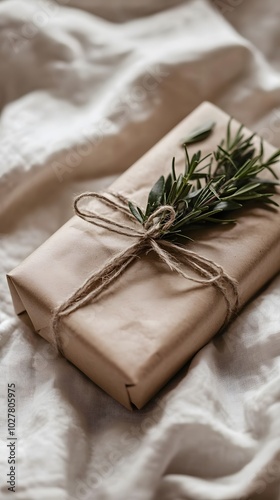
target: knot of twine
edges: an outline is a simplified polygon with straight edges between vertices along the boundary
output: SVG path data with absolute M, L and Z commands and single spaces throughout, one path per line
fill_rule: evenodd
M 169 205 L 161 206 L 151 214 L 139 231 L 135 226 L 136 219 L 129 210 L 127 198 L 118 193 L 106 193 L 86 192 L 76 197 L 74 201 L 74 208 L 76 215 L 90 223 L 115 233 L 137 239 L 126 249 L 121 251 L 106 262 L 104 266 L 92 273 L 76 291 L 63 303 L 55 310 L 52 318 L 53 340 L 54 345 L 60 353 L 64 355 L 59 326 L 61 318 L 69 315 L 73 312 L 99 297 L 125 270 L 130 264 L 144 252 L 154 250 L 160 260 L 168 266 L 170 270 L 193 282 L 206 286 L 213 285 L 222 295 L 226 303 L 227 311 L 223 327 L 238 310 L 239 300 L 237 282 L 225 272 L 223 268 L 211 260 L 183 247 L 160 238 L 171 227 L 176 217 L 176 213 L 173 207 Z M 88 198 L 97 199 L 109 207 L 121 213 L 129 220 L 134 222 L 134 227 L 124 223 L 118 223 L 91 210 L 80 208 L 80 201 Z M 182 269 L 184 264 L 202 278 L 190 276 Z M 159 218 L 164 215 L 164 224 Z M 179 256 L 179 261 L 175 256 Z

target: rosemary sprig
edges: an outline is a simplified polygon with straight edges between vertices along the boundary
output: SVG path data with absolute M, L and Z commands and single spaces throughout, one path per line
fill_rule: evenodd
M 144 212 L 136 205 L 129 203 L 130 211 L 139 222 L 144 225 L 152 214 L 161 206 L 170 205 L 175 209 L 176 217 L 172 225 L 168 230 L 163 229 L 168 215 L 163 213 L 158 218 L 157 223 L 163 228 L 161 238 L 175 242 L 182 237 L 192 239 L 186 234 L 186 230 L 208 223 L 226 224 L 235 222 L 235 218 L 225 218 L 224 214 L 239 209 L 249 202 L 255 201 L 279 206 L 272 198 L 275 193 L 275 186 L 280 184 L 278 178 L 272 167 L 280 159 L 280 150 L 276 151 L 270 158 L 264 161 L 264 151 L 262 139 L 257 152 L 253 143 L 254 133 L 249 137 L 245 137 L 242 124 L 234 135 L 232 133 L 230 120 L 227 127 L 226 136 L 212 153 L 203 157 L 200 150 L 190 157 L 187 148 L 188 140 L 184 145 L 186 159 L 184 172 L 177 176 L 175 166 L 175 159 L 173 157 L 171 171 L 167 177 L 161 176 L 152 188 L 149 194 L 146 208 Z M 208 137 L 214 125 L 212 123 L 198 129 L 198 135 Z M 267 170 L 272 174 L 273 178 L 269 179 L 262 178 L 258 174 Z

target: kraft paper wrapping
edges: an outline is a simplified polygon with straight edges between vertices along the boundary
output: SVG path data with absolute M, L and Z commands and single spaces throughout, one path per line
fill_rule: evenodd
M 223 298 L 213 286 L 204 287 L 184 279 L 171 271 L 151 252 L 137 260 L 99 299 L 61 320 L 61 334 L 64 344 L 65 356 L 97 384 L 126 407 L 130 409 L 134 406 L 141 408 L 197 351 L 209 341 L 222 326 L 226 312 L 226 306 Z M 50 342 L 52 335 L 50 323 L 52 310 L 66 300 L 92 272 L 104 265 L 107 259 L 132 243 L 132 239 L 95 226 L 75 216 L 13 271 L 9 274 L 8 279 L 16 313 L 31 325 L 44 338 Z M 280 270 L 280 215 L 278 209 L 252 206 L 239 212 L 237 225 L 213 226 L 191 232 L 195 242 L 189 243 L 189 248 L 223 266 L 226 272 L 238 281 L 241 305 L 245 303 L 271 278 Z M 177 172 L 184 168 L 184 152 L 180 146 L 180 140 L 196 127 L 212 119 L 216 121 L 214 133 L 206 140 L 190 147 L 190 154 L 200 148 L 204 155 L 212 151 L 224 136 L 229 117 L 210 103 L 203 103 L 119 178 L 110 188 L 113 192 L 120 192 L 140 205 L 145 206 L 149 190 L 161 174 L 165 175 L 170 171 L 172 157 L 176 156 Z M 120 217 L 99 202 L 91 201 L 105 216 Z M 269 156 L 276 150 L 271 146 L 265 143 L 265 151 Z M 277 193 L 275 198 L 279 203 L 280 197 Z M 234 130 L 239 124 L 233 121 Z

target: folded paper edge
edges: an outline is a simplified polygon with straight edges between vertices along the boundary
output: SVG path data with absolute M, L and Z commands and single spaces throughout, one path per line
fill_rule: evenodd
M 27 310 L 26 309 L 20 296 L 16 288 L 16 286 L 11 275 L 7 274 L 6 277 L 13 303 L 16 314 L 19 315 L 25 312 Z
M 18 290 L 15 282 L 10 274 L 7 274 L 6 277 L 13 303 L 14 309 L 18 317 L 29 327 L 34 331 L 44 338 L 45 337 L 39 333 L 41 332 L 36 330 L 33 324 L 30 316 L 24 303 L 24 298 L 22 298 Z M 135 406 L 131 398 L 129 388 L 134 386 L 134 384 L 126 383 L 120 380 L 119 379 L 118 390 L 118 397 L 111 391 L 111 396 L 118 400 L 121 404 L 131 411 Z M 92 381 L 106 393 L 109 393 L 108 388 L 105 389 L 101 384 L 97 384 L 95 380 Z M 75 365 L 73 365 L 81 371 L 83 371 L 80 368 Z M 73 364 L 73 361 L 66 359 Z M 91 379 L 91 377 L 87 376 Z

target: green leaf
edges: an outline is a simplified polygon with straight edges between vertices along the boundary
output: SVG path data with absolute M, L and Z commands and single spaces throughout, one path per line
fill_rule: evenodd
M 258 183 L 251 183 L 249 184 L 244 186 L 236 191 L 233 196 L 235 197 L 241 195 L 250 191 L 252 191 L 260 186 L 260 184 Z
M 194 210 L 182 219 L 173 225 L 173 230 L 181 227 L 187 223 L 190 223 L 190 219 L 194 219 L 201 214 L 201 210 Z
M 272 185 L 277 186 L 275 185 L 280 185 L 280 180 L 266 179 L 258 177 L 254 177 L 252 180 L 252 182 L 256 182 L 257 180 L 257 183 L 267 185 Z
M 242 207 L 242 205 L 234 201 L 229 200 L 227 201 L 222 201 L 216 204 L 213 208 L 217 210 L 224 211 L 229 211 L 238 209 Z
M 238 170 L 238 169 L 230 154 L 224 149 L 219 145 L 218 148 L 224 155 L 226 158 L 231 164 L 236 171 Z
M 209 217 L 207 220 L 207 222 L 222 224 L 236 223 L 236 219 L 227 219 L 221 218 Z
M 238 200 L 244 201 L 248 201 L 250 200 L 252 201 L 256 200 L 260 200 L 262 199 L 266 202 L 270 202 L 268 201 L 271 196 L 273 196 L 273 193 L 262 193 L 252 192 L 254 193 L 249 193 L 241 195 L 236 198 Z M 272 200 L 270 200 L 274 203 L 272 204 L 277 203 Z
M 185 152 L 185 170 L 184 174 L 186 177 L 189 171 L 190 165 L 190 161 L 187 148 L 187 147 L 186 143 L 184 146 Z
M 272 197 L 269 197 L 273 195 L 271 195 L 272 194 L 268 195 L 265 201 L 266 204 L 271 204 L 277 207 L 279 207 L 279 204 L 274 200 L 270 198 Z
M 216 123 L 214 121 L 211 121 L 207 122 L 203 125 L 192 130 L 189 135 L 184 138 L 181 142 L 182 146 L 193 144 L 197 142 L 201 141 L 209 137 L 212 132 L 214 128 Z
M 165 184 L 165 190 L 166 198 L 167 200 L 172 186 L 172 178 L 171 174 L 169 174 L 166 179 Z
M 137 207 L 139 213 L 141 218 L 142 218 L 143 223 L 145 219 L 145 214 L 143 212 L 140 207 Z
M 184 200 L 187 199 L 188 195 L 188 194 L 192 188 L 193 187 L 191 183 L 185 183 L 185 184 L 182 188 L 180 194 L 180 200 Z
M 227 126 L 226 139 L 227 148 L 229 149 L 231 146 L 231 126 L 232 118 L 230 118 L 230 119 Z
M 129 201 L 128 204 L 130 210 L 133 216 L 142 224 L 144 219 L 144 215 L 139 207 L 135 206 L 134 204 Z
M 167 202 L 172 205 L 173 205 L 174 202 L 176 198 L 177 188 L 177 181 L 175 180 L 172 185 L 169 196 L 168 197 Z
M 208 175 L 209 174 L 203 173 L 196 173 L 196 172 L 192 174 L 192 180 L 198 179 L 202 179 L 206 180 Z
M 165 181 L 164 176 L 161 176 L 158 180 L 154 185 L 149 193 L 148 202 L 146 213 L 145 215 L 148 216 L 160 205 L 164 190 L 165 185 Z
M 173 157 L 172 162 L 172 180 L 175 181 L 176 179 L 175 163 L 175 157 Z
M 213 185 L 214 184 L 209 184 L 209 188 L 216 198 L 220 200 L 220 197 L 218 193 Z

